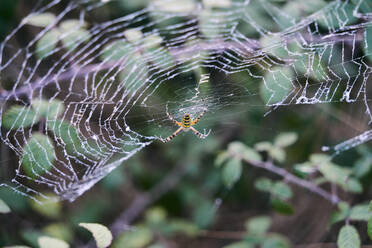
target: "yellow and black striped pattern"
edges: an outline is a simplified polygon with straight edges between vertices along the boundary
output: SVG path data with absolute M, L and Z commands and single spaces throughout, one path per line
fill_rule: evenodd
M 181 124 L 182 122 L 182 127 L 185 128 L 190 128 L 191 124 L 192 121 L 190 116 L 189 114 L 185 114 L 182 119 Z

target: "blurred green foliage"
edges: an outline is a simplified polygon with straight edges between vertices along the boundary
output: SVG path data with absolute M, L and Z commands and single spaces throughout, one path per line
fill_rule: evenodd
M 233 107 L 222 114 L 228 121 L 206 116 L 205 125 L 217 133 L 202 141 L 191 135 L 181 135 L 168 145 L 156 143 L 141 152 L 107 176 L 90 192 L 73 203 L 57 202 L 38 204 L 3 188 L 0 189 L 1 230 L 0 245 L 26 244 L 35 247 L 51 242 L 50 237 L 75 245 L 90 241 L 91 235 L 78 226 L 81 222 L 98 223 L 109 226 L 117 217 L 138 195 L 151 189 L 164 179 L 172 168 L 185 167 L 187 171 L 181 181 L 148 208 L 128 230 L 121 233 L 113 241 L 112 247 L 151 248 L 168 247 L 168 243 L 176 242 L 185 248 L 190 242 L 201 241 L 208 245 L 208 238 L 212 230 L 232 230 L 239 234 L 239 238 L 221 238 L 219 245 L 228 248 L 249 248 L 253 247 L 274 248 L 290 248 L 291 242 L 288 233 L 279 231 L 277 220 L 284 215 L 296 215 L 296 205 L 306 198 L 317 196 L 300 194 L 282 177 L 255 169 L 250 165 L 269 161 L 301 178 L 317 185 L 336 186 L 346 195 L 360 194 L 348 202 L 340 202 L 330 217 L 330 225 L 346 222 L 336 238 L 329 233 L 327 241 L 336 242 L 340 248 L 358 247 L 361 242 L 368 243 L 367 238 L 362 239 L 366 228 L 358 230 L 348 222 L 368 222 L 368 234 L 372 238 L 372 223 L 371 210 L 366 203 L 369 199 L 367 194 L 371 184 L 372 150 L 367 144 L 335 158 L 316 152 L 314 144 L 321 138 L 332 141 L 331 135 L 327 135 L 327 127 L 333 120 L 325 111 L 335 111 L 339 107 L 335 104 L 312 110 L 303 105 L 295 112 L 291 109 L 281 110 L 279 114 L 273 113 L 268 126 L 264 114 L 267 109 L 262 105 L 248 109 Z M 131 30 L 125 34 L 128 41 L 117 41 L 106 46 L 102 53 L 101 60 L 116 61 L 140 44 L 146 48 L 133 56 L 129 66 L 121 72 L 120 78 L 128 83 L 127 88 L 134 93 L 141 84 L 135 83 L 128 72 L 136 65 L 144 68 L 144 76 L 148 71 L 142 58 L 157 48 L 171 65 L 174 61 L 165 49 L 161 49 L 161 37 L 149 37 L 144 41 L 138 38 L 143 34 Z M 19 106 L 11 107 L 3 117 L 4 128 L 12 129 L 25 128 L 42 123 L 51 116 L 60 115 L 64 109 L 63 103 L 57 101 L 45 103 L 41 100 L 33 104 L 31 111 L 25 111 Z M 50 169 L 54 147 L 45 135 L 33 134 L 25 146 L 22 166 L 30 177 L 44 173 Z M 42 60 L 55 48 L 62 33 L 74 26 L 80 27 L 62 40 L 64 50 L 74 50 L 78 41 L 91 39 L 85 25 L 72 18 L 46 33 L 36 46 L 36 52 Z M 294 77 L 293 72 L 278 66 L 264 76 L 267 87 L 259 86 L 260 97 L 263 102 L 276 103 L 290 92 L 290 79 Z M 47 123 L 48 130 L 66 142 L 68 153 L 84 153 L 85 149 L 79 142 L 77 129 L 67 123 L 57 120 Z M 305 13 L 312 13 L 328 3 L 320 0 L 312 2 L 299 0 L 287 2 L 281 1 L 280 7 L 299 19 Z M 0 38 L 4 36 L 19 17 L 15 15 L 16 1 L 3 1 L 0 13 Z M 219 30 L 208 30 L 209 16 L 231 6 L 224 1 L 218 1 L 200 14 L 201 32 L 211 40 L 219 34 Z M 131 12 L 147 6 L 150 0 L 128 1 L 120 0 L 107 7 L 107 16 Z M 279 24 L 274 24 L 265 17 L 262 4 L 255 4 L 252 9 L 246 10 L 263 26 L 273 30 L 287 27 L 291 24 L 278 16 Z M 194 2 L 185 0 L 177 5 L 158 6 L 164 11 L 174 12 L 194 9 Z M 35 26 L 47 26 L 56 16 L 49 14 L 30 19 L 29 23 Z M 46 165 L 43 171 L 36 171 L 27 157 L 39 154 L 37 160 Z M 273 55 L 285 57 L 288 50 L 278 48 L 272 51 Z M 247 34 L 257 35 L 250 27 L 240 27 Z M 244 73 L 237 73 L 234 77 L 236 82 L 245 77 Z M 105 149 L 90 146 L 94 155 Z M 288 44 L 293 51 L 302 52 L 293 44 Z M 299 63 L 296 68 L 304 73 L 303 63 Z M 236 220 L 229 220 L 231 212 L 237 214 Z M 345 17 L 350 15 L 353 8 L 347 7 Z M 269 37 L 260 44 L 269 44 L 273 42 Z M 36 153 L 40 148 L 50 152 L 46 154 Z M 316 60 L 313 65 L 321 67 L 321 60 Z M 322 75 L 314 74 L 311 79 L 319 79 Z M 275 90 L 277 95 L 272 96 L 269 89 Z M 313 216 L 300 216 L 306 221 Z M 280 84 L 272 84 L 274 76 Z M 227 114 L 235 111 L 240 114 L 234 115 Z M 327 232 L 322 226 L 320 232 Z M 354 23 L 354 17 L 348 21 Z M 334 19 L 333 15 L 326 18 Z

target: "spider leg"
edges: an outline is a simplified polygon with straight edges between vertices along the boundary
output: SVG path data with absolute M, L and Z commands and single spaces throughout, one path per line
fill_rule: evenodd
M 170 114 L 169 115 L 168 108 L 168 102 L 166 105 L 166 112 L 167 116 L 174 124 L 178 126 L 182 126 L 182 123 L 175 120 L 173 116 Z
M 197 118 L 192 121 L 191 125 L 194 125 L 198 123 L 201 118 L 202 118 L 205 113 L 206 113 L 207 109 L 205 105 L 205 100 L 203 99 L 204 106 L 203 110 L 199 115 Z
M 203 134 L 197 131 L 195 128 L 191 127 L 190 126 L 190 130 L 192 130 L 194 134 L 198 136 L 198 137 L 202 139 L 206 138 L 209 134 L 210 133 L 204 134 Z
M 162 139 L 162 142 L 166 143 L 168 142 L 178 135 L 183 129 L 181 126 L 180 128 L 179 128 L 170 136 L 164 139 Z

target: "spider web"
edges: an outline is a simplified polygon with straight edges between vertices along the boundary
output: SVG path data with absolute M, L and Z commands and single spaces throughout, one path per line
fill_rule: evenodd
M 308 3 L 304 2 L 301 9 L 292 2 L 284 3 L 259 0 L 233 1 L 226 0 L 212 1 L 172 0 L 152 1 L 147 8 L 116 19 L 99 21 L 94 18 L 107 5 L 116 2 L 87 0 L 71 1 L 54 0 L 46 4 L 35 0 L 35 7 L 4 40 L 0 47 L 0 80 L 4 89 L 0 94 L 1 140 L 19 157 L 13 180 L 2 185 L 34 199 L 51 197 L 45 192 L 53 192 L 58 198 L 73 201 L 118 166 L 145 147 L 172 133 L 166 113 L 166 105 L 176 120 L 180 120 L 185 112 L 195 117 L 204 109 L 204 100 L 208 112 L 218 116 L 220 109 L 236 104 L 243 106 L 262 105 L 262 99 L 271 112 L 282 106 L 339 102 L 352 106 L 362 104 L 364 116 L 360 118 L 370 124 L 372 120 L 369 104 L 367 82 L 372 69 L 368 60 L 371 55 L 368 41 L 372 35 L 372 5 L 367 1 L 359 0 L 324 2 L 320 0 L 314 1 L 315 7 L 307 9 Z M 372 139 L 372 131 L 367 128 L 364 132 L 333 147 L 323 147 L 337 154 Z M 39 16 L 52 19 L 46 25 L 34 22 Z M 236 74 L 245 78 L 237 83 L 228 79 Z M 24 38 L 24 33 L 32 33 L 32 38 L 25 43 Z M 56 17 L 50 18 L 52 12 Z

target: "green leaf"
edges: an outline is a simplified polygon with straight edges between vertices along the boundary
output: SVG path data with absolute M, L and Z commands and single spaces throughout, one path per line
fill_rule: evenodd
M 240 142 L 232 142 L 228 145 L 228 149 L 229 153 L 245 159 L 249 161 L 254 161 L 252 162 L 260 161 L 262 160 L 260 154 L 259 154 L 254 150 L 248 147 L 244 144 Z
M 271 224 L 271 220 L 269 217 L 265 216 L 257 216 L 259 217 L 255 217 L 248 220 L 245 225 L 247 231 L 251 234 L 258 235 L 262 235 L 266 233 L 269 228 Z
M 98 248 L 103 248 L 107 247 L 111 244 L 113 237 L 109 229 L 106 227 L 100 224 L 94 223 L 81 223 L 78 225 L 86 229 L 91 232 L 96 242 Z
M 290 243 L 287 238 L 283 237 L 282 235 L 276 234 L 271 234 L 270 236 L 266 237 L 261 247 L 264 248 L 290 248 Z
M 53 223 L 46 226 L 42 229 L 45 234 L 52 237 L 67 241 L 67 242 L 71 242 L 73 241 L 74 231 L 70 226 L 64 223 Z
M 55 99 L 51 101 L 42 100 L 38 99 L 34 99 L 32 103 L 32 106 L 38 114 L 48 119 L 54 119 L 64 112 L 65 108 L 63 102 L 57 99 Z
M 42 215 L 46 217 L 55 219 L 60 217 L 62 212 L 62 206 L 61 202 L 57 200 L 54 195 L 46 195 L 51 199 L 46 199 L 40 196 L 36 196 L 37 201 L 31 200 L 30 199 L 30 204 L 31 208 Z
M 197 224 L 199 227 L 204 228 L 208 227 L 213 221 L 215 217 L 216 213 L 214 210 L 214 206 L 212 202 L 205 200 L 204 200 L 196 206 L 196 208 L 193 213 L 193 222 Z
M 291 145 L 295 143 L 297 141 L 298 137 L 299 136 L 295 133 L 290 132 L 286 133 L 282 133 L 280 134 L 276 137 L 274 142 L 274 146 L 282 147 L 286 147 Z
M 368 221 L 367 226 L 367 232 L 370 239 L 372 240 L 372 216 L 371 216 Z
M 84 42 L 88 41 L 91 37 L 90 33 L 85 29 L 86 25 L 85 23 L 81 23 L 81 21 L 79 20 L 71 19 L 65 21 L 61 23 L 60 28 L 60 30 L 63 35 L 62 37 L 61 35 L 63 45 L 66 49 L 70 50 L 74 50 L 77 46 Z
M 368 204 L 360 204 L 352 207 L 350 211 L 350 217 L 349 215 L 350 220 L 363 221 L 368 221 L 372 214 L 369 210 L 369 208 Z
M 330 225 L 334 225 L 333 224 L 344 220 L 349 216 L 350 212 L 350 206 L 345 202 L 340 202 L 338 205 L 338 211 L 332 213 L 330 220 Z
M 236 158 L 231 158 L 233 159 L 228 160 L 224 167 L 222 171 L 222 179 L 224 183 L 227 187 L 231 187 L 235 184 L 234 183 L 238 181 L 241 175 L 242 171 L 242 165 L 241 160 L 240 160 Z
M 141 40 L 143 36 L 143 33 L 138 29 L 126 29 L 128 30 L 124 31 L 124 35 L 127 40 L 132 43 L 133 43 L 137 42 Z
M 371 169 L 372 165 L 372 158 L 370 157 L 362 157 L 356 161 L 353 167 L 353 174 L 358 178 L 360 178 L 368 174 Z
M 301 176 L 304 177 L 315 172 L 316 172 L 316 168 L 309 162 L 305 162 L 300 164 L 295 164 L 293 169 L 294 169 L 295 172 Z
M 342 227 L 338 235 L 337 243 L 338 247 L 339 248 L 359 248 L 361 244 L 358 232 L 357 231 L 354 227 L 349 225 L 346 225 Z
M 46 236 L 42 236 L 38 238 L 38 243 L 40 248 L 52 248 L 50 247 L 57 248 L 68 248 L 70 247 L 69 244 L 62 240 Z
M 23 168 L 28 176 L 33 178 L 41 175 L 45 173 L 51 169 L 53 165 L 55 155 L 53 143 L 49 137 L 45 135 L 38 133 L 33 133 L 32 137 L 28 140 L 23 149 L 22 164 Z
M 271 180 L 269 178 L 261 177 L 263 178 L 259 178 L 256 180 L 254 185 L 256 189 L 262 191 L 266 192 L 270 192 L 272 188 L 273 184 Z
M 256 150 L 261 152 L 262 151 L 268 151 L 272 149 L 273 145 L 269 142 L 265 142 L 267 141 L 263 142 L 256 143 L 254 147 Z
M 285 100 L 288 95 L 292 92 L 294 86 L 292 80 L 294 77 L 293 71 L 289 68 L 285 67 L 274 67 L 269 71 L 265 74 L 264 81 L 260 85 L 260 95 L 266 104 L 267 105 L 272 105 L 280 103 Z
M 101 59 L 105 59 L 109 61 L 116 61 L 124 59 L 127 56 L 132 53 L 132 52 L 135 48 L 132 44 L 126 41 L 122 40 L 118 40 L 111 43 L 105 46 L 101 55 Z
M 354 193 L 362 193 L 363 191 L 363 187 L 361 183 L 356 179 L 352 178 L 348 178 L 346 181 L 344 186 L 343 187 L 346 191 Z
M 219 167 L 230 158 L 230 154 L 228 152 L 224 151 L 225 152 L 220 152 L 217 156 L 214 163 L 216 167 Z
M 231 0 L 203 0 L 203 5 L 207 8 L 229 8 L 231 5 Z
M 122 234 L 114 241 L 113 248 L 120 248 L 124 247 L 131 248 L 140 248 L 145 247 L 150 244 L 153 238 L 153 234 L 151 230 L 145 227 L 139 226 L 133 228 L 133 230 L 127 231 Z
M 38 238 L 42 236 L 45 236 L 45 234 L 40 231 L 36 229 L 25 229 L 20 231 L 21 233 L 22 239 L 26 241 L 28 243 L 33 247 L 38 247 Z
M 285 161 L 286 155 L 286 154 L 285 150 L 279 147 L 272 147 L 269 151 L 269 156 L 275 160 L 281 163 Z
M 158 0 L 154 0 L 153 3 L 153 7 L 157 9 L 159 11 L 174 13 L 189 13 L 193 12 L 196 8 L 197 7 L 196 3 L 192 0 L 176 0 L 166 1 Z
M 281 214 L 286 215 L 292 215 L 294 213 L 294 209 L 290 204 L 278 199 L 274 198 L 271 202 L 271 206 L 272 206 L 274 210 Z
M 290 187 L 286 184 L 282 182 L 275 182 L 271 189 L 271 193 L 275 196 L 282 200 L 286 200 L 292 197 L 292 192 Z
M 167 216 L 167 214 L 164 208 L 159 207 L 155 207 L 146 211 L 146 221 L 149 223 L 160 223 L 165 221 Z
M 329 156 L 325 154 L 317 153 L 310 155 L 310 163 L 311 161 L 314 165 L 318 166 L 324 163 L 329 163 L 331 160 L 330 156 Z
M 26 23 L 34 26 L 43 27 L 47 27 L 47 26 L 55 21 L 56 17 L 53 13 L 47 12 L 43 13 L 29 16 L 26 18 Z
M 6 111 L 2 118 L 2 126 L 8 129 L 17 129 L 21 127 L 25 128 L 31 126 L 35 124 L 40 121 L 40 116 L 36 114 L 34 110 L 30 108 L 16 105 L 13 105 L 11 108 Z
M 11 211 L 11 210 L 7 204 L 1 199 L 0 200 L 0 213 L 4 214 L 12 212 Z
M 53 28 L 55 29 L 52 29 L 48 32 L 42 37 L 37 41 L 36 48 L 36 53 L 39 59 L 42 59 L 48 56 L 53 50 L 56 47 L 60 37 L 61 33 L 57 28 Z
M 337 165 L 330 162 L 328 163 L 323 163 L 316 167 L 318 168 L 318 169 L 324 176 L 328 181 L 335 183 L 341 186 L 345 187 L 347 180 L 351 173 L 351 171 L 347 169 L 343 168 L 338 165 Z
M 182 233 L 191 237 L 193 237 L 197 236 L 200 232 L 198 226 L 191 222 L 186 221 L 182 220 L 172 220 L 168 223 L 168 227 L 172 232 L 181 233 Z

